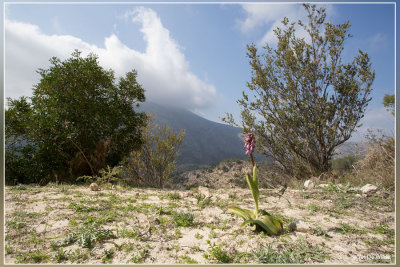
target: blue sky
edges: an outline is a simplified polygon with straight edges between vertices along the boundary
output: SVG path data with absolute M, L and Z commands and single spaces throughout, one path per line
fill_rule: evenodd
M 285 16 L 294 21 L 306 19 L 304 9 L 301 5 L 288 3 L 276 4 L 266 3 L 258 4 L 100 4 L 5 4 L 5 96 L 16 97 L 23 95 L 31 95 L 33 85 L 40 80 L 35 70 L 49 66 L 48 61 L 50 57 L 55 56 L 64 59 L 69 57 L 75 47 L 85 54 L 92 52 L 98 55 L 100 63 L 106 68 L 115 69 L 117 76 L 133 69 L 138 70 L 138 79 L 146 90 L 147 100 L 185 107 L 208 119 L 219 122 L 226 112 L 230 112 L 239 120 L 240 108 L 236 102 L 241 96 L 241 91 L 247 90 L 246 82 L 250 80 L 250 69 L 246 55 L 246 45 L 253 42 L 261 48 L 265 43 L 274 44 L 273 30 Z M 395 8 L 393 4 L 331 4 L 323 4 L 327 11 L 327 21 L 337 24 L 349 20 L 352 26 L 349 32 L 355 36 L 346 42 L 343 58 L 346 63 L 356 55 L 359 48 L 369 54 L 376 74 L 371 101 L 363 121 L 364 125 L 355 136 L 355 140 L 363 135 L 367 128 L 383 129 L 390 134 L 394 134 L 394 119 L 381 104 L 384 94 L 393 94 L 395 86 L 394 75 L 394 16 Z

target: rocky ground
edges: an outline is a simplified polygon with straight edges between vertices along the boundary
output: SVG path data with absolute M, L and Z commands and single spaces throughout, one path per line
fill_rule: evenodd
M 19 185 L 5 187 L 5 263 L 12 263 L 204 263 L 391 263 L 395 262 L 394 238 L 395 232 L 394 194 L 380 190 L 365 195 L 357 188 L 329 184 L 322 188 L 317 185 L 311 188 L 297 190 L 288 188 L 282 198 L 277 194 L 278 189 L 261 189 L 260 206 L 284 221 L 284 232 L 278 236 L 269 236 L 261 232 L 256 232 L 249 226 L 241 227 L 242 219 L 228 213 L 228 206 L 233 205 L 253 209 L 253 200 L 247 188 L 219 188 L 214 184 L 212 189 L 204 187 L 193 187 L 189 190 L 164 190 L 101 186 L 101 191 L 92 191 L 86 186 L 64 185 L 49 185 L 44 187 Z M 293 222 L 297 222 L 295 231 L 292 227 Z

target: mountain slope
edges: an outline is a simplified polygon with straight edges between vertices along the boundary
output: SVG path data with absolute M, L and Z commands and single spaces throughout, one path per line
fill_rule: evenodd
M 207 120 L 185 109 L 169 106 L 165 106 L 150 102 L 141 103 L 139 110 L 154 114 L 155 122 L 161 125 L 165 124 L 177 132 L 184 129 L 186 132 L 184 139 L 184 143 L 180 150 L 180 155 L 177 160 L 178 164 L 185 164 L 197 166 L 214 164 L 226 159 L 235 158 L 245 158 L 243 147 L 243 138 L 239 137 L 243 130 L 239 128 Z M 348 141 L 336 148 L 336 154 L 333 158 L 338 158 L 357 153 L 364 154 L 366 149 L 366 144 L 362 143 L 357 143 Z M 256 155 L 257 160 L 266 160 L 262 155 Z
M 186 133 L 184 138 L 184 142 L 180 150 L 180 155 L 177 160 L 179 164 L 209 165 L 230 158 L 236 157 L 240 158 L 244 157 L 243 144 L 240 135 L 242 130 L 239 128 L 207 120 L 185 109 L 169 106 L 164 106 L 149 102 L 141 104 L 140 109 L 148 113 L 154 114 L 155 121 L 160 125 L 164 124 L 172 128 L 176 132 L 184 129 Z

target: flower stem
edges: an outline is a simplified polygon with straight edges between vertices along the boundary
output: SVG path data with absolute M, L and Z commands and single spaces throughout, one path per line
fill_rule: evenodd
M 250 155 L 251 162 L 252 164 L 253 169 L 255 165 L 254 159 L 252 153 L 249 153 Z

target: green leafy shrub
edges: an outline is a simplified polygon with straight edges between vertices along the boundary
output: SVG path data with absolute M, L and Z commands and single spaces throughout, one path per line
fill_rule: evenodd
M 70 58 L 63 61 L 56 57 L 50 58 L 50 67 L 46 69 L 39 69 L 40 81 L 34 86 L 32 97 L 22 97 L 18 99 L 8 99 L 8 107 L 5 112 L 6 134 L 6 181 L 11 184 L 15 181 L 23 183 L 33 182 L 46 183 L 52 181 L 70 181 L 74 182 L 77 177 L 85 175 L 97 175 L 99 171 L 108 165 L 114 166 L 132 150 L 138 150 L 142 143 L 142 133 L 136 129 L 146 125 L 146 117 L 144 113 L 134 112 L 133 105 L 145 100 L 144 90 L 136 80 L 137 72 L 133 70 L 127 73 L 116 82 L 113 70 L 105 70 L 100 66 L 96 55 L 90 54 L 85 58 L 81 58 L 81 52 L 75 50 Z

